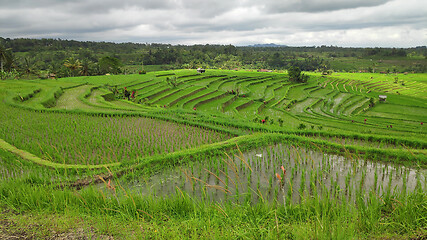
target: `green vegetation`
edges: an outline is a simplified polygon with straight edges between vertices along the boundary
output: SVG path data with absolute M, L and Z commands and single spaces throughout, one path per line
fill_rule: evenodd
M 427 234 L 427 151 L 426 130 L 424 123 L 427 118 L 426 74 L 414 73 L 403 74 L 295 72 L 307 81 L 292 81 L 294 66 L 289 73 L 207 69 L 203 75 L 191 70 L 148 71 L 144 74 L 88 76 L 53 79 L 21 80 L 12 79 L 0 81 L 0 209 L 0 238 L 25 237 L 46 238 L 150 238 L 291 239 L 370 238 L 425 238 Z M 70 70 L 77 75 L 81 68 L 71 68 L 77 62 L 69 58 Z M 388 96 L 385 102 L 379 100 L 379 94 Z M 396 77 L 405 84 L 395 83 Z
M 111 74 L 133 74 L 175 69 L 196 69 L 200 67 L 207 69 L 230 69 L 284 70 L 295 66 L 304 71 L 315 71 L 324 73 L 343 72 L 396 73 L 427 73 L 427 51 L 426 46 L 406 49 L 386 48 L 344 48 L 331 46 L 309 47 L 238 47 L 230 45 L 196 45 L 192 46 L 163 44 L 149 44 L 94 42 L 84 42 L 56 39 L 9 39 L 0 37 L 0 63 L 2 67 L 0 78 L 4 79 L 27 78 L 27 79 L 68 77 L 75 76 L 89 76 Z
M 302 82 L 303 83 L 307 82 L 308 78 L 308 76 L 304 74 L 302 74 L 300 69 L 298 68 L 300 67 L 290 67 L 288 70 L 288 74 L 290 81 L 298 82 Z

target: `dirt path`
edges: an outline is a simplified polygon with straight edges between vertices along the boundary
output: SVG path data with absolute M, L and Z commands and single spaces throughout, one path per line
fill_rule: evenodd
M 92 86 L 88 85 L 84 85 L 82 86 L 81 86 L 69 89 L 66 89 L 62 95 L 58 98 L 57 103 L 55 107 L 57 109 L 65 109 L 69 110 L 76 109 L 95 109 L 94 107 L 90 106 L 87 105 L 81 102 L 78 98 L 88 90 Z

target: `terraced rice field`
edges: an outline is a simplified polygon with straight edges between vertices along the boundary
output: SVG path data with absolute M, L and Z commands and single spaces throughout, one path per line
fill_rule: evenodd
M 383 76 L 375 76 L 371 79 L 353 79 L 346 75 L 338 75 L 331 77 L 315 76 L 307 83 L 291 83 L 285 74 L 213 71 L 198 75 L 190 71 L 171 72 L 166 74 L 128 77 L 125 81 L 107 85 L 86 84 L 64 89 L 62 95 L 53 103 L 53 109 L 77 109 L 91 111 L 97 110 L 145 112 L 155 109 L 164 108 L 181 109 L 201 112 L 250 121 L 260 121 L 265 118 L 270 119 L 265 124 L 274 123 L 286 119 L 294 121 L 288 124 L 294 126 L 299 124 L 340 128 L 344 130 L 341 126 L 350 122 L 365 123 L 359 126 L 361 132 L 369 132 L 373 129 L 386 129 L 392 123 L 394 132 L 398 130 L 417 132 L 421 131 L 418 125 L 425 120 L 425 116 L 411 113 L 409 105 L 415 105 L 415 112 L 424 112 L 427 107 L 423 99 L 427 98 L 425 90 L 425 82 L 416 80 L 409 76 L 402 76 L 402 81 L 406 81 L 405 86 L 395 86 L 395 83 L 385 81 Z M 55 90 L 52 86 L 44 87 L 42 83 L 38 83 L 39 91 L 18 105 L 31 107 L 44 104 L 43 93 L 47 95 Z M 405 96 L 418 90 L 415 98 L 410 99 L 407 104 L 398 101 L 401 95 L 390 92 L 394 88 L 400 90 L 401 94 L 407 92 Z M 136 92 L 135 98 L 128 101 L 121 95 L 124 87 Z M 105 98 L 110 92 L 111 86 L 115 86 L 118 91 L 114 99 Z M 166 77 L 176 77 L 178 83 L 176 87 L 167 84 Z M 378 101 L 378 94 L 390 94 L 386 104 Z M 391 119 L 399 117 L 406 122 L 402 124 Z M 341 124 L 332 125 L 330 120 Z M 365 124 L 366 117 L 371 119 Z M 403 117 L 402 107 L 406 111 Z M 63 86 L 64 82 L 57 85 Z
M 53 80 L 0 81 L 0 205 L 14 210 L 65 215 L 70 211 L 79 216 L 118 219 L 120 223 L 131 221 L 148 226 L 167 226 L 171 222 L 211 229 L 210 222 L 215 220 L 219 238 L 287 239 L 294 235 L 278 229 L 301 229 L 315 232 L 311 238 L 362 238 L 373 236 L 381 239 L 392 231 L 396 236 L 425 237 L 427 173 L 427 144 L 426 140 L 427 100 L 425 75 L 419 80 L 409 75 L 401 76 L 404 85 L 387 80 L 387 76 L 342 75 L 322 76 L 313 72 L 307 83 L 290 82 L 288 74 L 209 70 L 201 75 L 194 70 L 169 71 L 136 75 L 84 77 Z M 388 95 L 385 102 L 378 101 L 378 95 Z

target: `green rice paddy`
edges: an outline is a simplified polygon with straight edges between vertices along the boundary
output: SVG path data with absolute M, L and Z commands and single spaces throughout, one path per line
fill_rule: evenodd
M 129 75 L 65 78 L 54 80 L 9 80 L 0 82 L 0 174 L 0 207 L 6 211 L 12 209 L 23 216 L 34 213 L 64 216 L 68 219 L 81 215 L 93 223 L 100 235 L 110 235 L 119 238 L 132 238 L 123 226 L 140 238 L 247 238 L 251 239 L 410 238 L 427 237 L 427 151 L 426 130 L 427 110 L 427 76 L 423 74 L 392 74 L 336 73 L 326 76 L 311 72 L 308 83 L 291 83 L 286 73 L 262 73 L 247 71 L 208 70 L 200 75 L 194 70 L 181 70 Z M 166 78 L 176 78 L 177 86 L 170 85 Z M 379 101 L 379 95 L 387 95 L 387 101 Z M 133 96 L 125 97 L 125 88 Z M 107 221 L 101 224 L 96 219 Z

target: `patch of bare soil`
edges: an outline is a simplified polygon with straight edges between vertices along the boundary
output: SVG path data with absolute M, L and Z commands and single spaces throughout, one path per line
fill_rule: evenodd
M 77 239 L 81 240 L 92 239 L 113 240 L 114 239 L 112 236 L 98 235 L 94 233 L 94 229 L 92 228 L 88 229 L 78 228 L 71 232 L 54 234 L 50 239 L 61 240 L 70 240 Z
M 66 185 L 69 187 L 74 188 L 77 190 L 83 189 L 82 188 L 90 185 L 97 184 L 104 182 L 112 178 L 114 176 L 111 174 L 99 174 L 101 175 L 96 175 L 92 177 L 88 177 L 83 179 L 79 179 L 75 181 L 68 184 Z
M 17 214 L 9 210 L 1 212 L 0 219 L 0 239 L 3 240 L 24 239 L 25 240 L 41 239 L 60 240 L 72 240 L 77 239 L 81 240 L 94 239 L 111 240 L 115 239 L 111 236 L 97 234 L 95 229 L 92 227 L 81 227 L 76 229 L 72 229 L 65 232 L 57 232 L 53 229 L 49 228 L 49 226 L 45 226 L 37 224 L 32 223 L 28 223 L 28 225 L 24 226 L 15 222 L 7 216 L 13 215 Z

